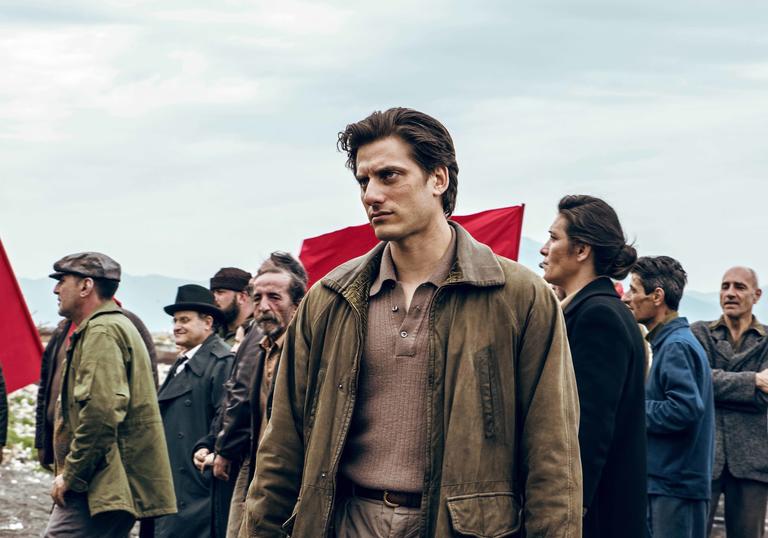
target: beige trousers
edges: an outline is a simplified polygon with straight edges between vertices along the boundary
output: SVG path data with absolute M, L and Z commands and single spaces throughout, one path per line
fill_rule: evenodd
M 420 508 L 394 507 L 388 507 L 381 501 L 353 496 L 339 499 L 334 515 L 334 519 L 337 538 L 410 538 L 419 536 L 419 527 L 421 512 Z

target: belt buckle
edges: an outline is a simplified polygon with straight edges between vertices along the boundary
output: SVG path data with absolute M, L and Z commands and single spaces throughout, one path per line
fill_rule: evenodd
M 391 502 L 389 499 L 389 492 L 385 490 L 383 497 L 383 501 L 385 505 L 386 506 L 390 508 L 396 508 L 400 506 L 399 504 Z

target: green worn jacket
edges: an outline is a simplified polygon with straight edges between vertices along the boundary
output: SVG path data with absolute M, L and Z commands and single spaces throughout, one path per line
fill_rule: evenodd
M 136 328 L 113 301 L 107 301 L 80 324 L 72 336 L 67 353 L 66 368 L 62 376 L 61 405 L 63 434 L 71 440 L 63 469 L 55 469 L 72 491 L 87 492 L 90 515 L 113 510 L 126 510 L 138 518 L 153 517 L 177 512 L 168 456 L 148 352 Z
M 452 223 L 457 233 L 457 258 L 444 284 L 436 291 L 429 315 L 429 367 L 427 391 L 427 462 L 422 501 L 421 536 L 442 537 L 464 535 L 480 537 L 522 536 L 581 537 L 582 483 L 577 430 L 579 411 L 576 387 L 563 317 L 556 298 L 543 280 L 518 264 L 493 254 L 489 248 L 474 241 L 461 227 Z M 366 255 L 339 267 L 311 289 L 288 329 L 277 377 L 271 419 L 257 453 L 256 477 L 248 491 L 246 523 L 240 535 L 271 537 L 285 533 L 297 537 L 331 536 L 337 473 L 355 403 L 366 324 L 368 290 L 377 273 L 383 247 L 382 243 Z

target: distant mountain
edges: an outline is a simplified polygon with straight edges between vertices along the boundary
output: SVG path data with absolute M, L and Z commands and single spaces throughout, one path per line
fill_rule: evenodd
M 207 286 L 208 282 L 192 282 L 173 277 L 154 275 L 141 276 L 123 275 L 123 280 L 118 291 L 117 296 L 126 308 L 133 311 L 141 317 L 149 329 L 154 332 L 170 331 L 171 327 L 170 317 L 162 310 L 163 306 L 173 303 L 178 286 L 191 283 Z M 38 325 L 53 325 L 58 321 L 56 297 L 51 293 L 55 282 L 48 278 L 34 279 L 19 278 L 19 282 L 34 320 Z M 715 319 L 720 316 L 719 297 L 717 292 L 707 293 L 690 290 L 686 290 L 681 306 L 681 314 L 687 316 L 691 321 L 703 319 Z M 541 259 L 539 251 L 542 244 L 524 236 L 521 242 L 519 262 L 541 275 L 538 265 Z M 768 298 L 759 303 L 755 310 L 756 317 L 765 322 L 768 318 Z
M 116 295 L 126 308 L 137 314 L 152 332 L 171 331 L 171 318 L 163 310 L 164 306 L 173 303 L 177 289 L 181 285 L 193 283 L 207 286 L 208 282 L 198 282 L 158 275 L 136 276 L 124 274 L 119 289 Z M 20 278 L 19 283 L 34 321 L 39 325 L 55 325 L 60 318 L 57 313 L 57 301 L 52 292 L 55 282 L 49 278 L 32 279 Z

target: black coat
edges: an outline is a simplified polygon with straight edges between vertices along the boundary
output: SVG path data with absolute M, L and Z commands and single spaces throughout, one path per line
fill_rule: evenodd
M 211 334 L 179 374 L 165 380 L 158 393 L 158 398 L 166 436 L 177 502 L 178 513 L 157 519 L 155 526 L 156 537 L 207 538 L 212 535 L 212 475 L 209 468 L 203 475 L 193 464 L 194 449 L 198 441 L 208 434 L 224 391 L 224 384 L 230 374 L 234 358 L 229 346 L 217 335 Z
M 564 312 L 578 388 L 581 413 L 579 435 L 583 475 L 585 516 L 583 537 L 588 538 L 645 537 L 647 496 L 645 403 L 644 389 L 645 355 L 642 335 L 629 309 L 621 302 L 609 277 L 600 277 L 581 289 L 566 306 Z

